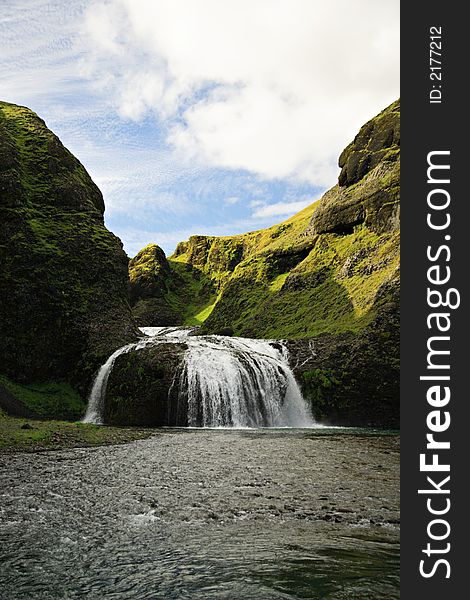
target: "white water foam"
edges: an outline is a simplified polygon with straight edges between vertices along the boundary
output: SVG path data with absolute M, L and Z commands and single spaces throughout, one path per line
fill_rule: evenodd
M 187 348 L 181 369 L 176 373 L 172 388 L 177 403 L 184 403 L 187 413 L 187 425 L 191 427 L 313 427 L 315 423 L 289 366 L 287 350 L 282 341 L 253 339 L 212 335 L 208 336 L 190 336 L 194 328 L 170 327 L 145 327 L 140 329 L 146 337 L 136 343 L 127 345 L 114 352 L 100 369 L 94 381 L 84 422 L 103 423 L 104 405 L 107 383 L 116 359 L 122 354 L 160 343 L 185 342 Z

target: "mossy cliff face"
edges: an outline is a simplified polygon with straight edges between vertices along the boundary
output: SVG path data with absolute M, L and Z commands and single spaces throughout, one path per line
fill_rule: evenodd
M 37 115 L 27 108 L 0 102 L 0 304 L 0 342 L 1 372 L 11 380 L 21 383 L 60 381 L 69 382 L 83 394 L 87 391 L 93 373 L 112 351 L 135 338 L 136 333 L 128 302 L 128 261 L 119 239 L 105 228 L 103 222 L 104 205 L 102 195 L 81 164 L 62 144 Z
M 180 324 L 183 319 L 181 314 L 169 304 L 166 298 L 178 282 L 170 267 L 163 250 L 155 244 L 150 244 L 143 249 L 129 262 L 130 298 L 133 313 L 136 323 L 140 326 L 168 326 Z
M 400 337 L 399 330 L 399 287 L 395 281 L 383 294 L 377 315 L 369 325 L 357 333 L 347 332 L 340 334 L 322 334 L 316 338 L 289 340 L 288 345 L 291 365 L 300 384 L 305 398 L 309 401 L 314 417 L 322 423 L 349 426 L 372 426 L 399 429 L 399 397 L 400 375 L 399 352 Z

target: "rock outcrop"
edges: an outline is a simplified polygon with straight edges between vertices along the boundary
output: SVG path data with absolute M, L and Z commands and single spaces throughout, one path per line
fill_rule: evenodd
M 109 380 L 106 395 L 105 422 L 112 424 L 146 426 L 185 425 L 187 414 L 186 406 L 182 406 L 173 392 L 172 385 L 175 376 L 180 368 L 186 348 L 185 343 L 163 343 L 119 356 L 116 361 Z
M 69 382 L 85 396 L 95 369 L 116 349 L 137 336 L 128 301 L 128 261 L 119 239 L 106 229 L 103 222 L 104 204 L 102 195 L 84 168 L 36 114 L 27 108 L 0 102 L 0 341 L 1 373 L 13 381 L 22 383 L 60 381 Z
M 129 263 L 130 291 L 130 299 L 133 313 L 136 323 L 140 326 L 169 326 L 182 324 L 184 318 L 167 300 L 179 283 L 177 274 L 171 269 L 163 250 L 157 244 L 150 244 L 141 250 Z
M 372 231 L 379 233 L 398 231 L 399 226 L 400 124 L 400 103 L 397 101 L 361 128 L 358 134 L 342 153 L 339 158 L 340 173 L 337 185 L 325 194 L 313 216 L 312 221 L 307 233 L 311 234 L 334 233 L 344 234 L 351 233 L 356 226 L 363 223 Z

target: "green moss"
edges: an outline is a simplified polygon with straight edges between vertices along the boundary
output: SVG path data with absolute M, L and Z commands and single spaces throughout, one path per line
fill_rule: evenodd
M 93 446 L 107 444 L 119 444 L 149 437 L 155 431 L 138 429 L 128 427 L 124 428 L 92 425 L 78 422 L 67 422 L 55 420 L 44 421 L 40 420 L 28 420 L 0 415 L 0 451 L 4 452 L 13 451 L 28 451 L 55 450 L 76 447 Z
M 47 197 L 47 204 L 59 206 L 72 200 L 96 215 L 100 214 L 103 207 L 101 195 L 84 168 L 62 145 L 56 136 L 47 128 L 42 120 L 31 109 L 0 101 L 0 128 L 5 136 L 14 141 L 13 150 L 16 156 L 14 171 L 19 180 L 27 202 L 40 203 Z
M 273 281 L 271 283 L 269 287 L 271 292 L 276 292 L 280 290 L 285 282 L 289 274 L 290 273 L 284 273 L 275 277 Z
M 53 382 L 22 385 L 14 382 L 0 374 L 0 385 L 4 387 L 12 396 L 33 413 L 39 417 L 76 419 L 80 418 L 83 414 L 86 408 L 86 404 L 80 396 L 69 384 L 62 382 Z
M 146 276 L 157 277 L 163 274 L 168 270 L 164 252 L 157 244 L 149 244 L 140 251 L 129 263 L 129 274 L 131 283 L 138 279 Z
M 169 264 L 171 269 L 175 276 L 173 283 L 170 288 L 165 297 L 169 305 L 181 315 L 183 319 L 182 324 L 189 325 L 199 325 L 209 315 L 212 310 L 217 297 L 214 284 L 208 276 L 203 272 L 183 262 L 169 259 Z
M 397 234 L 378 235 L 363 225 L 358 227 L 349 235 L 326 234 L 318 237 L 312 242 L 313 246 L 304 259 L 291 251 L 290 256 L 299 256 L 299 262 L 288 271 L 277 274 L 279 264 L 282 272 L 286 259 L 281 250 L 266 249 L 249 257 L 238 265 L 229 281 L 222 290 L 217 303 L 205 323 L 204 331 L 213 331 L 225 326 L 233 327 L 237 335 L 250 335 L 258 337 L 293 338 L 312 336 L 327 332 L 359 331 L 369 324 L 376 315 L 375 302 L 378 289 L 394 275 L 399 263 L 399 243 Z
M 305 396 L 309 398 L 313 416 L 316 420 L 321 421 L 325 419 L 329 414 L 332 404 L 331 400 L 334 393 L 334 387 L 341 385 L 341 381 L 338 377 L 338 373 L 329 369 L 318 368 L 302 372 L 302 386 Z
M 102 195 L 81 164 L 61 143 L 38 116 L 27 108 L 0 102 L 0 175 L 2 190 L 0 213 L 0 316 L 2 372 L 19 382 L 62 380 L 72 382 L 85 394 L 95 370 L 116 347 L 134 339 L 135 333 L 128 304 L 127 260 L 119 240 L 104 227 L 102 214 L 104 209 Z
M 185 324 L 192 325 L 200 325 L 205 322 L 205 321 L 210 315 L 214 309 L 216 305 L 216 301 L 209 303 L 206 307 L 192 317 L 188 317 Z

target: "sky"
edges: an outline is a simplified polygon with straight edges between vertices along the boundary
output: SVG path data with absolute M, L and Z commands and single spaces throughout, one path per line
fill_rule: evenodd
M 281 222 L 320 197 L 323 192 L 337 182 L 337 158 L 362 124 L 399 97 L 399 0 L 66 0 L 0 0 L 0 99 L 29 107 L 37 112 L 82 163 L 103 192 L 106 206 L 105 225 L 121 238 L 130 257 L 148 243 L 158 243 L 169 255 L 178 243 L 193 234 L 230 235 L 259 229 Z

